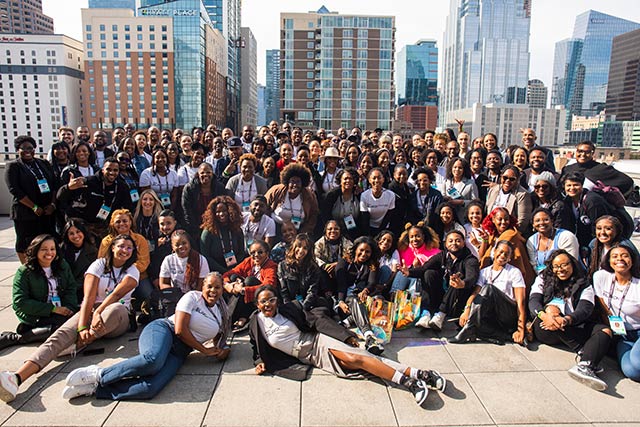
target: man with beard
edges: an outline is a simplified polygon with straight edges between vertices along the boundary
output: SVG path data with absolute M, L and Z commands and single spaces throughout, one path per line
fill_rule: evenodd
M 556 172 L 553 156 L 553 153 L 548 149 L 537 144 L 536 142 L 537 138 L 536 134 L 534 130 L 530 128 L 526 128 L 522 130 L 523 135 L 522 138 L 523 145 L 528 152 L 531 152 L 535 147 L 543 151 L 545 155 L 545 161 L 546 169 L 554 173 Z
M 98 130 L 93 135 L 93 140 L 92 147 L 95 153 L 96 159 L 96 165 L 101 168 L 104 164 L 106 158 L 112 157 L 116 154 L 114 151 L 107 147 L 107 136 L 104 131 Z
M 242 130 L 242 134 L 241 138 L 243 146 L 244 151 L 249 153 L 251 152 L 252 144 L 254 136 L 254 132 L 253 127 L 249 125 L 245 125 Z
M 227 141 L 228 154 L 223 160 L 218 162 L 216 170 L 214 170 L 215 174 L 219 178 L 222 183 L 226 185 L 227 181 L 233 176 L 239 173 L 239 159 L 243 152 L 243 146 L 240 138 L 232 136 Z
M 147 152 L 152 153 L 156 146 L 159 144 L 160 140 L 160 130 L 155 126 L 150 126 L 147 132 L 148 136 L 148 148 Z
M 128 186 L 119 179 L 119 163 L 114 157 L 105 159 L 103 168 L 94 176 L 72 178 L 68 184 L 62 186 L 58 191 L 57 198 L 67 218 L 72 217 L 83 219 L 92 232 L 101 239 L 107 234 L 107 229 L 112 212 L 117 209 L 132 209 L 131 199 Z
M 112 135 L 112 143 L 108 148 L 112 150 L 113 152 L 117 152 L 118 150 L 118 146 L 124 138 L 126 134 L 126 133 L 123 127 L 117 127 L 113 130 Z
M 90 138 L 89 129 L 87 126 L 78 126 L 76 130 L 76 137 L 77 141 L 80 141 L 89 142 Z
M 347 139 L 347 137 L 348 137 L 346 128 L 342 127 L 338 129 L 337 134 L 337 135 L 340 139 L 341 140 Z
M 297 155 L 298 148 L 302 145 L 303 135 L 302 129 L 299 127 L 295 127 L 292 129 L 291 136 L 291 142 L 294 148 L 294 155 Z
M 531 193 L 534 189 L 534 185 L 536 181 L 536 176 L 545 171 L 547 171 L 553 174 L 554 178 L 558 179 L 558 175 L 553 171 L 548 169 L 546 162 L 546 155 L 542 147 L 534 147 L 529 153 L 529 168 L 525 169 L 522 174 L 520 180 L 520 185 L 525 188 L 527 188 Z
M 134 132 L 135 132 L 136 128 L 133 124 L 129 123 L 128 123 L 124 125 L 124 132 L 125 130 L 126 137 L 132 137 Z

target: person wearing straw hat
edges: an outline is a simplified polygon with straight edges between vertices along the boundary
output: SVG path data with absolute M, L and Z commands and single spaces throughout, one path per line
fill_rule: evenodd
M 330 146 L 326 150 L 323 156 L 319 157 L 322 163 L 319 174 L 314 174 L 314 182 L 315 180 L 317 195 L 320 200 L 325 193 L 340 185 L 338 184 L 335 179 L 340 168 L 338 167 L 339 163 L 343 158 L 336 147 Z

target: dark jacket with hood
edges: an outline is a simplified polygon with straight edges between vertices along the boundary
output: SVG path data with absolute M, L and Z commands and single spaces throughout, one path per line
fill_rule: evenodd
M 447 250 L 438 253 L 425 262 L 422 266 L 409 269 L 409 277 L 423 277 L 426 270 L 437 270 L 441 272 L 444 280 L 448 282 L 450 276 L 459 272 L 465 285 L 465 289 L 472 290 L 478 281 L 480 270 L 478 260 L 465 245 L 456 255 L 455 259 L 451 256 Z

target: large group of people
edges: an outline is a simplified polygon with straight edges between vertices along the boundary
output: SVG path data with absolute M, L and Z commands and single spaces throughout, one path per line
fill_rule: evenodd
M 369 321 L 368 303 L 376 299 L 392 300 L 402 292 L 417 295 L 415 327 L 441 332 L 448 320 L 458 328 L 448 343 L 459 344 L 481 340 L 495 344 L 539 342 L 569 349 L 578 355 L 569 376 L 597 390 L 605 390 L 600 363 L 609 351 L 616 352 L 623 375 L 640 382 L 640 256 L 630 239 L 633 223 L 622 207 L 609 201 L 612 196 L 628 196 L 634 184 L 628 176 L 594 160 L 595 144 L 585 141 L 576 146 L 576 161 L 560 168 L 549 149 L 537 145 L 533 129 L 522 129 L 522 143 L 503 147 L 492 132 L 473 139 L 462 128 L 404 138 L 401 134 L 340 128 L 333 134 L 321 128 L 314 132 L 275 121 L 256 130 L 245 125 L 239 137 L 230 129 L 161 130 L 155 127 L 137 131 L 131 124 L 91 135 L 86 127 L 60 129 L 60 138 L 43 159 L 36 155 L 37 142 L 28 135 L 15 138 L 18 159 L 8 164 L 5 178 L 13 200 L 10 213 L 15 227 L 15 248 L 22 265 L 14 275 L 12 307 L 19 321 L 17 329 L 0 334 L 0 349 L 31 343 L 42 343 L 16 372 L 0 372 L 0 399 L 14 400 L 21 384 L 57 357 L 77 353 L 97 339 L 115 337 L 142 326 L 138 355 L 105 368 L 94 365 L 73 370 L 67 377 L 63 398 L 93 395 L 102 400 L 150 399 L 164 388 L 193 349 L 222 361 L 230 356 L 229 335 L 249 332 L 256 374 L 268 373 L 298 380 L 307 379 L 311 365 L 346 379 L 369 374 L 406 387 L 421 405 L 431 389 L 445 391 L 446 380 L 435 371 L 408 367 L 383 357 L 384 344 Z

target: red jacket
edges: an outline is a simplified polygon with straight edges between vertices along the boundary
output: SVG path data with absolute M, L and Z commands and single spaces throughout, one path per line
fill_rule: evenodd
M 273 286 L 277 288 L 277 265 L 272 259 L 267 259 L 256 277 L 260 280 L 261 284 L 256 286 L 244 286 L 245 294 L 244 293 L 246 303 L 253 302 L 255 293 L 260 286 L 267 285 Z M 252 261 L 251 257 L 247 257 L 241 262 L 233 268 L 222 275 L 223 279 L 229 279 L 231 275 L 236 275 L 244 279 L 254 275 Z

